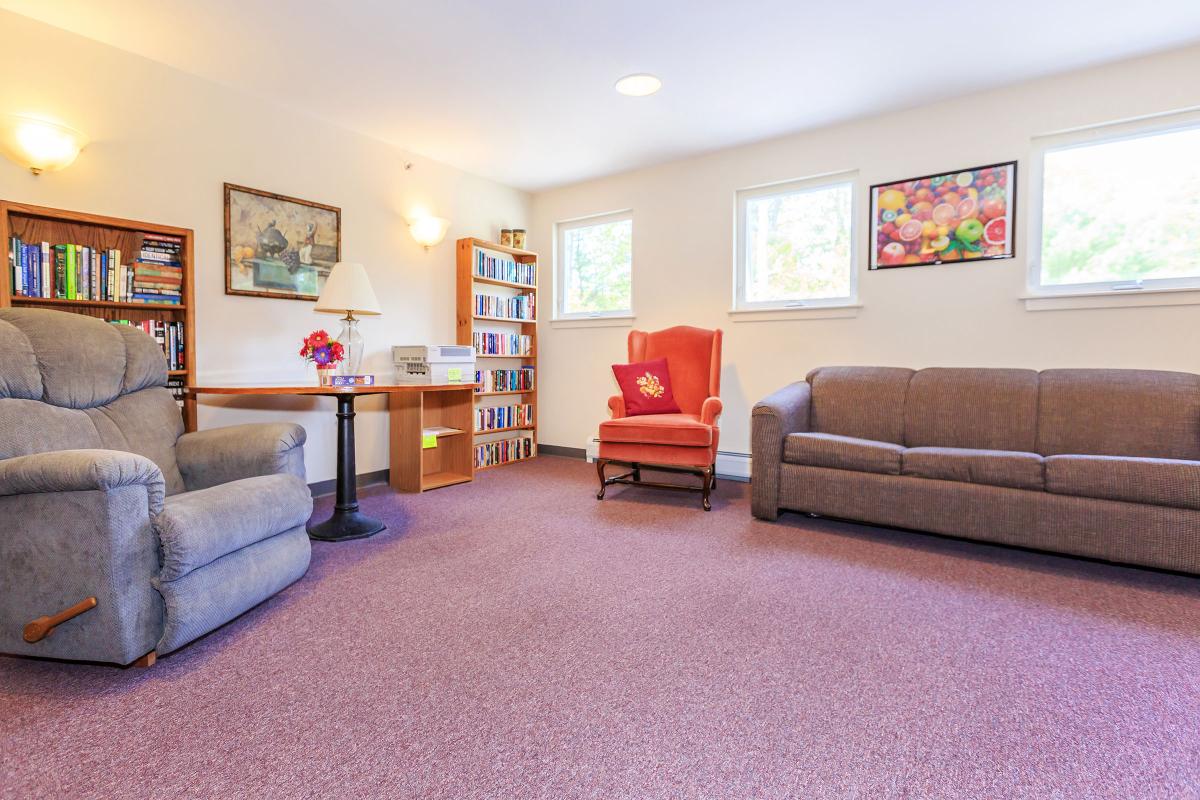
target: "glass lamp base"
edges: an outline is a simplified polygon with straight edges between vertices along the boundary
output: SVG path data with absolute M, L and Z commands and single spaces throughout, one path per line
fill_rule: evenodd
M 358 320 L 352 317 L 342 319 L 342 328 L 336 340 L 343 345 L 344 357 L 338 366 L 338 375 L 358 375 L 362 364 L 364 345 L 364 340 L 357 328 Z

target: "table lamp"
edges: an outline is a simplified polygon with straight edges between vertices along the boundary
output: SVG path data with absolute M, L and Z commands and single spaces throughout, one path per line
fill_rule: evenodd
M 318 298 L 315 310 L 319 312 L 344 314 L 342 328 L 337 338 L 346 353 L 338 371 L 342 375 L 357 375 L 361 366 L 364 346 L 363 336 L 358 332 L 356 315 L 377 315 L 381 313 L 377 298 L 362 263 L 338 262 L 334 266 Z

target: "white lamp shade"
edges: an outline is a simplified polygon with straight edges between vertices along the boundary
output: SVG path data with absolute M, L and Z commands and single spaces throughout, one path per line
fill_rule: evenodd
M 359 315 L 377 315 L 381 313 L 378 301 L 364 266 L 360 263 L 346 262 L 338 262 L 334 266 L 317 301 L 315 311 L 342 314 L 349 312 Z

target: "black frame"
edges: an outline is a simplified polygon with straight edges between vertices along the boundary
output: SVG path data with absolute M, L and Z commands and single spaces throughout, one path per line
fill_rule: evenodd
M 910 178 L 881 182 L 870 186 L 868 202 L 869 218 L 867 227 L 868 245 L 868 271 L 875 271 L 914 267 L 923 267 L 950 264 L 958 265 L 980 261 L 989 261 L 1016 258 L 1018 160 L 1014 160 L 981 165 L 953 170 L 945 170 Z M 876 250 L 877 244 L 875 227 L 876 213 L 876 190 L 882 187 L 967 171 L 972 171 L 1011 166 L 1012 172 L 1009 197 L 1009 239 L 1011 243 L 1011 251 L 1007 254 L 991 256 L 984 256 L 974 259 L 957 259 L 953 260 L 937 259 L 914 264 L 883 265 L 875 263 L 877 256 Z

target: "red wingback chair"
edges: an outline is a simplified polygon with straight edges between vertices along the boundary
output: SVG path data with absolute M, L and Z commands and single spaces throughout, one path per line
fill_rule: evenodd
M 600 425 L 597 466 L 601 486 L 596 498 L 603 499 L 607 486 L 617 483 L 702 492 L 704 510 L 711 510 L 710 493 L 716 484 L 715 463 L 719 437 L 718 418 L 721 412 L 720 381 L 722 331 L 679 326 L 656 332 L 631 331 L 628 341 L 629 364 L 666 357 L 673 395 L 682 413 L 626 416 L 624 398 L 618 394 L 607 401 L 613 417 Z M 704 483 L 700 488 L 641 481 L 641 465 L 699 475 Z M 632 471 L 613 477 L 605 477 L 605 467 L 612 461 L 629 464 Z

